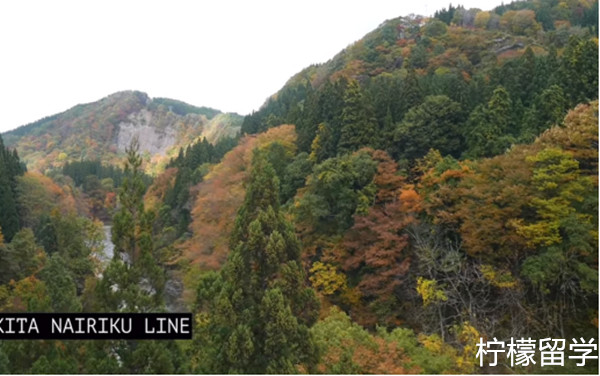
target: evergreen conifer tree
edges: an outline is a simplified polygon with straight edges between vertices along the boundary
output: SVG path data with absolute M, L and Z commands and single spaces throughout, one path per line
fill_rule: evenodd
M 212 373 L 295 373 L 299 371 L 298 366 L 303 366 L 306 371 L 316 364 L 315 348 L 308 328 L 317 320 L 319 303 L 313 290 L 306 287 L 306 280 L 300 260 L 300 246 L 292 227 L 284 218 L 279 209 L 278 180 L 272 167 L 262 153 L 257 151 L 253 158 L 252 169 L 245 200 L 239 211 L 230 243 L 231 252 L 228 260 L 219 274 L 211 272 L 201 280 L 198 290 L 198 327 L 196 331 L 197 371 Z
M 344 98 L 344 105 L 342 115 L 342 125 L 338 149 L 340 153 L 346 153 L 355 151 L 364 146 L 372 146 L 376 141 L 376 121 L 372 109 L 369 105 L 357 81 L 351 81 L 348 85 Z

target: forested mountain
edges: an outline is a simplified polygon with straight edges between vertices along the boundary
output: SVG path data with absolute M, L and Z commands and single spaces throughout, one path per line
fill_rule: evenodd
M 124 156 L 124 152 L 133 137 L 137 137 L 145 160 L 146 171 L 155 173 L 163 168 L 169 156 L 176 155 L 178 148 L 186 146 L 197 139 L 205 137 L 212 143 L 221 138 L 234 136 L 238 133 L 242 117 L 236 114 L 225 114 L 211 108 L 197 107 L 175 100 L 164 98 L 151 98 L 145 93 L 134 91 L 127 91 L 113 94 L 93 103 L 78 105 L 62 113 L 47 117 L 3 134 L 7 146 L 16 148 L 23 161 L 33 170 L 44 172 L 48 169 L 61 167 L 67 162 L 86 160 L 99 160 L 105 163 L 116 164 Z
M 28 166 L 49 168 L 46 175 L 27 171 L 19 158 L 32 140 L 49 141 L 82 119 L 59 123 L 56 116 L 10 133 L 0 145 L 0 209 L 7 214 L 0 217 L 0 312 L 63 312 L 160 311 L 173 307 L 194 313 L 194 338 L 189 341 L 0 341 L 0 373 L 447 373 L 598 373 L 598 360 L 588 358 L 581 368 L 568 355 L 571 342 L 598 336 L 598 1 L 531 0 L 512 3 L 487 11 L 450 6 L 429 18 L 414 16 L 391 19 L 323 64 L 312 66 L 295 75 L 259 109 L 243 119 L 240 137 L 227 138 L 209 124 L 221 115 L 168 100 L 150 99 L 140 93 L 123 93 L 129 110 L 116 113 L 103 142 L 51 161 L 40 143 L 42 159 L 30 153 Z M 476 358 L 479 342 L 512 340 L 566 339 L 564 366 L 522 360 L 514 366 L 507 357 L 494 366 Z M 184 135 L 164 160 L 165 169 L 152 179 L 144 173 L 144 141 L 127 143 L 120 159 L 117 128 L 170 125 L 165 119 L 177 119 Z M 107 263 L 99 260 L 102 224 L 91 217 L 111 222 L 114 255 Z M 113 145 L 118 167 L 106 165 L 100 155 L 79 153 L 101 149 L 100 145 Z M 196 137 L 213 129 L 219 140 Z M 33 137 L 43 126 L 52 131 L 44 138 Z
M 401 17 L 389 20 L 324 64 L 309 67 L 296 75 L 258 111 L 244 119 L 241 132 L 250 134 L 263 131 L 274 125 L 288 123 L 297 125 L 299 151 L 312 154 L 319 161 L 342 152 L 354 151 L 364 145 L 383 150 L 399 160 L 412 160 L 424 156 L 431 146 L 455 157 L 487 157 L 503 153 L 511 144 L 529 142 L 545 129 L 561 121 L 567 109 L 597 96 L 597 2 L 523 1 L 500 7 L 491 12 L 453 7 L 437 13 L 437 18 Z

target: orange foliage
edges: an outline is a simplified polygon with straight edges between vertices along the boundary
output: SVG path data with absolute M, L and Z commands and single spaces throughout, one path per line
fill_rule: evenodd
M 502 52 L 497 56 L 499 64 L 505 62 L 503 61 L 515 59 L 520 57 L 524 54 L 525 50 L 526 49 L 513 49 Z
M 434 70 L 439 67 L 446 67 L 451 68 L 462 65 L 469 62 L 462 51 L 457 48 L 449 48 L 443 53 L 439 55 L 433 57 L 429 59 L 428 66 L 430 70 Z
M 115 192 L 107 192 L 105 198 L 104 203 L 104 207 L 107 209 L 112 209 L 116 207 L 116 201 L 117 196 Z
M 374 337 L 374 341 L 377 347 L 376 349 L 370 348 L 366 346 L 360 346 L 356 348 L 353 354 L 352 360 L 361 368 L 362 372 L 372 374 L 397 374 L 418 373 L 420 369 L 416 368 L 406 369 L 405 365 L 409 363 L 410 359 L 406 356 L 396 343 L 386 341 L 382 338 L 378 337 Z
M 535 185 L 531 183 L 532 167 L 526 157 L 538 154 L 541 150 L 551 147 L 559 147 L 568 152 L 578 161 L 582 173 L 597 179 L 598 173 L 598 150 L 594 146 L 598 141 L 598 101 L 589 104 L 579 105 L 566 116 L 564 126 L 551 128 L 545 132 L 531 145 L 514 146 L 508 153 L 489 159 L 484 159 L 476 163 L 462 162 L 441 172 L 431 166 L 421 179 L 419 189 L 426 197 L 424 208 L 436 223 L 451 228 L 460 233 L 464 248 L 471 255 L 480 255 L 491 259 L 519 260 L 528 250 L 526 238 L 517 231 L 514 224 L 532 217 L 531 202 L 536 195 Z
M 11 295 L 11 301 L 9 305 L 11 312 L 27 312 L 29 308 L 39 309 L 40 308 L 48 308 L 46 306 L 49 302 L 46 290 L 46 285 L 34 276 L 30 276 L 17 281 L 11 280 L 9 285 L 12 290 Z
M 369 299 L 373 298 L 377 299 L 392 296 L 395 288 L 401 283 L 398 276 L 403 275 L 409 269 L 410 259 L 404 254 L 409 242 L 409 236 L 404 230 L 411 224 L 415 222 L 417 213 L 421 210 L 421 198 L 411 185 L 404 185 L 404 178 L 398 175 L 396 163 L 384 152 L 376 150 L 373 154 L 373 159 L 379 162 L 377 174 L 374 179 L 378 191 L 375 202 L 366 216 L 355 216 L 355 225 L 347 234 L 344 241 L 345 254 L 341 252 L 339 261 L 345 270 L 349 271 L 361 269 L 361 277 L 357 287 L 363 296 Z
M 518 258 L 521 250 L 525 249 L 524 238 L 518 235 L 511 224 L 513 219 L 520 217 L 532 198 L 532 188 L 529 182 L 531 172 L 528 166 L 524 161 L 525 156 L 522 148 L 515 148 L 511 153 L 490 159 L 484 160 L 477 166 L 477 171 L 463 181 L 459 190 L 463 192 L 463 196 L 456 208 L 457 219 L 461 222 L 460 231 L 466 251 L 471 255 L 480 254 L 496 257 Z
M 148 189 L 144 197 L 145 206 L 149 209 L 156 209 L 156 204 L 160 202 L 164 202 L 165 195 L 168 189 L 172 187 L 174 183 L 175 177 L 177 173 L 178 169 L 173 167 L 167 169 L 154 180 L 152 184 Z M 108 199 L 108 193 L 107 195 L 107 201 Z
M 293 150 L 295 147 L 296 133 L 293 125 L 282 125 L 257 135 L 247 135 L 241 140 L 239 145 L 224 156 L 222 162 L 212 168 L 203 181 L 190 190 L 193 196 L 192 221 L 190 227 L 193 233 L 191 239 L 185 242 L 182 246 L 184 256 L 203 269 L 218 270 L 226 259 L 228 252 L 228 243 L 238 209 L 244 200 L 245 190 L 244 184 L 248 178 L 253 149 L 266 146 L 275 141 L 280 142 L 285 148 Z
M 567 114 L 562 127 L 557 126 L 550 129 L 544 133 L 536 140 L 536 144 L 547 146 L 559 145 L 566 151 L 572 154 L 575 159 L 579 162 L 580 169 L 589 175 L 597 178 L 598 174 L 598 148 L 589 146 L 598 144 L 598 99 L 588 104 L 581 104 Z
M 25 225 L 31 226 L 33 222 L 38 220 L 41 214 L 48 213 L 55 208 L 60 209 L 61 213 L 66 214 L 77 212 L 77 205 L 76 201 L 68 187 L 61 187 L 54 182 L 51 178 L 36 172 L 28 172 L 19 178 L 19 203 L 25 223 Z
M 365 65 L 363 61 L 354 59 L 347 63 L 344 69 L 338 71 L 331 75 L 331 79 L 333 83 L 342 77 L 343 77 L 349 80 L 355 79 L 359 76 L 365 72 Z

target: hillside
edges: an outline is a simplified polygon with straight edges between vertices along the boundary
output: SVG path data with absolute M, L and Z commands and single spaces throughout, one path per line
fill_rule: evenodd
M 257 111 L 244 118 L 167 99 L 152 99 L 140 92 L 119 93 L 10 132 L 0 147 L 0 312 L 162 312 L 179 309 L 194 313 L 193 340 L 153 341 L 0 341 L 0 373 L 372 374 L 598 374 L 598 359 L 582 354 L 597 343 L 599 317 L 598 304 L 598 1 L 588 0 L 526 0 L 503 5 L 489 11 L 450 6 L 431 17 L 409 16 L 392 18 L 326 62 L 300 71 Z M 98 263 L 104 226 L 97 218 L 111 225 L 113 258 L 106 264 Z M 141 150 L 123 147 L 139 131 Z M 80 158 L 119 162 L 123 169 Z M 227 138 L 241 125 L 240 137 Z M 144 172 L 162 170 L 152 178 Z
M 319 151 L 325 156 L 334 156 L 338 145 L 346 150 L 356 150 L 360 144 L 385 150 L 396 158 L 410 160 L 425 154 L 436 137 L 426 133 L 421 134 L 413 127 L 415 116 L 405 118 L 410 109 L 424 102 L 426 97 L 443 96 L 430 106 L 438 106 L 438 110 L 449 110 L 447 128 L 438 130 L 456 142 L 446 148 L 453 156 L 476 157 L 497 155 L 514 143 L 529 142 L 555 122 L 560 122 L 567 109 L 597 97 L 598 77 L 597 2 L 583 1 L 558 2 L 549 0 L 516 2 L 487 11 L 451 7 L 437 12 L 435 17 L 429 19 L 418 16 L 400 17 L 385 21 L 378 28 L 340 52 L 326 63 L 309 67 L 293 76 L 283 88 L 266 101 L 260 110 L 246 117 L 242 126 L 242 133 L 255 133 L 283 123 L 297 125 L 299 151 L 310 153 L 321 123 L 327 136 L 327 149 Z M 471 128 L 490 114 L 482 114 L 496 89 L 500 89 L 509 116 L 498 129 L 488 129 L 492 134 L 507 133 L 503 140 L 492 140 L 488 145 L 478 144 L 487 137 Z M 350 86 L 355 92 L 354 112 L 343 113 L 345 96 Z M 353 129 L 345 128 L 345 124 L 360 119 L 362 125 Z M 410 118 L 402 132 L 397 132 L 396 126 Z M 346 132 L 354 134 L 351 140 L 344 136 Z
M 179 101 L 163 98 L 151 98 L 145 93 L 134 91 L 126 91 L 110 95 L 96 102 L 78 105 L 62 113 L 54 115 L 5 133 L 3 137 L 7 146 L 16 148 L 21 158 L 30 169 L 43 172 L 50 168 L 60 167 L 69 161 L 90 160 L 99 160 L 109 163 L 119 163 L 125 149 L 134 137 L 138 137 L 141 151 L 144 155 L 148 172 L 155 172 L 158 165 L 164 165 L 169 157 L 174 156 L 179 148 L 186 146 L 198 138 L 206 137 L 210 142 L 216 142 L 219 138 L 236 135 L 240 129 L 241 117 L 236 114 L 225 114 L 213 109 L 193 106 Z

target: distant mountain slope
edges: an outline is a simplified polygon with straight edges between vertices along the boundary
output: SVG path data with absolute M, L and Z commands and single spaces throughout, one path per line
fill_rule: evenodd
M 209 141 L 214 142 L 221 137 L 232 136 L 238 133 L 241 125 L 242 117 L 236 114 L 224 114 L 217 110 L 204 107 L 197 107 L 176 100 L 164 98 L 150 98 L 147 94 L 136 91 L 125 91 L 110 95 L 96 102 L 78 105 L 62 113 L 51 116 L 8 132 L 3 135 L 6 145 L 16 148 L 21 158 L 31 169 L 43 172 L 47 169 L 59 167 L 68 161 L 77 161 L 83 159 L 97 159 L 109 163 L 117 162 L 119 157 L 134 137 L 138 137 L 141 149 L 147 162 L 147 170 L 153 170 L 181 147 L 193 142 L 197 137 L 206 137 Z

